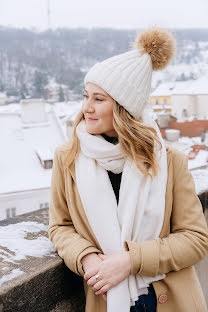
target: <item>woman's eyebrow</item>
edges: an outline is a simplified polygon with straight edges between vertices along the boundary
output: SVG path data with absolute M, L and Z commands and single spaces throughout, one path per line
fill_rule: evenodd
M 106 97 L 106 95 L 102 93 L 91 93 L 94 95 L 98 95 L 98 94 L 103 96 Z M 86 90 L 83 91 L 88 92 Z

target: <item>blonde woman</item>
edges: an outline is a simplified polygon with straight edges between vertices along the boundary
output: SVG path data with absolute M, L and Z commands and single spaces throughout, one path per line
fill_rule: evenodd
M 49 212 L 49 236 L 58 253 L 70 270 L 83 277 L 86 300 L 85 311 L 90 312 L 139 312 L 182 312 L 207 311 L 205 300 L 193 265 L 205 257 L 208 250 L 208 230 L 200 202 L 196 194 L 193 178 L 187 167 L 188 159 L 186 155 L 165 145 L 157 125 L 147 110 L 151 85 L 152 71 L 165 68 L 173 57 L 175 50 L 175 41 L 171 33 L 159 28 L 152 28 L 138 34 L 131 50 L 95 64 L 88 72 L 84 80 L 85 85 L 82 109 L 75 120 L 72 139 L 55 150 L 51 186 L 51 198 Z

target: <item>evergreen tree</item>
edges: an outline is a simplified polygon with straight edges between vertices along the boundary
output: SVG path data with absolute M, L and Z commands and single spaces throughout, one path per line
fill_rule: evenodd
M 48 82 L 48 79 L 47 74 L 40 71 L 37 71 L 36 69 L 34 76 L 33 87 L 34 85 L 35 92 L 34 96 L 37 97 L 44 97 L 44 88 Z
M 63 89 L 60 85 L 59 92 L 59 102 L 64 102 L 65 100 Z

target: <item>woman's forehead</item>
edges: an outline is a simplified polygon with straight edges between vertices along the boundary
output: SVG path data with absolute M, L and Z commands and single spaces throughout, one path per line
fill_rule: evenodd
M 92 93 L 96 92 L 97 93 L 102 93 L 107 96 L 110 96 L 104 89 L 93 83 L 88 82 L 86 85 L 85 90 L 88 91 L 92 92 Z

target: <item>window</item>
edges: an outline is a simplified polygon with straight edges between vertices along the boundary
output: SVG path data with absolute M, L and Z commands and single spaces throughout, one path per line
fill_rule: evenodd
M 16 208 L 14 207 L 10 208 L 7 208 L 6 211 L 6 218 L 15 217 L 16 215 Z
M 45 161 L 44 162 L 44 166 L 47 170 L 48 169 L 52 168 L 53 164 L 53 161 L 51 160 L 47 160 Z
M 12 217 L 16 216 L 16 208 L 11 208 L 12 210 Z
M 188 117 L 188 113 L 187 109 L 183 109 L 182 114 L 183 117 L 186 118 Z
M 167 99 L 165 97 L 163 102 L 165 106 L 167 103 Z
M 157 98 L 156 100 L 156 105 L 160 104 L 159 103 L 159 100 Z
M 10 216 L 10 210 L 8 209 L 6 209 L 6 218 L 9 218 Z

